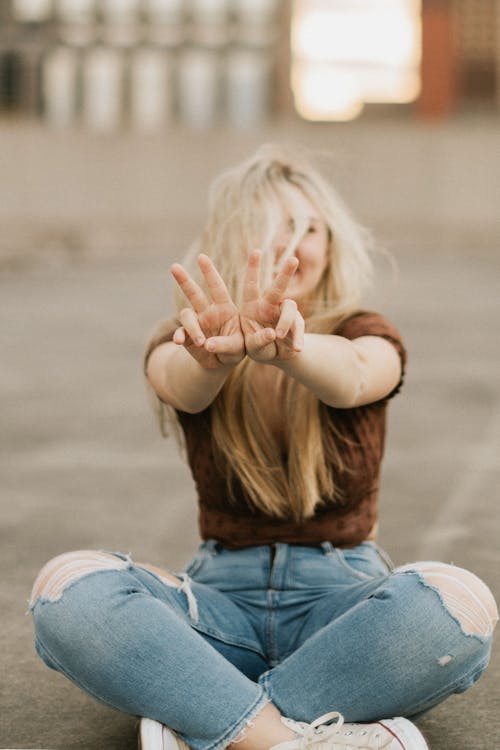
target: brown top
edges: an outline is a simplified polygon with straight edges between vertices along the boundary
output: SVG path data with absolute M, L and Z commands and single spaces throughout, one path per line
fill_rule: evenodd
M 185 436 L 188 460 L 198 493 L 200 535 L 202 539 L 215 538 L 225 547 L 234 549 L 254 545 L 282 542 L 306 545 L 317 545 L 323 541 L 329 541 L 340 547 L 356 546 L 367 538 L 377 519 L 377 502 L 380 468 L 384 447 L 387 402 L 399 391 L 403 380 L 403 375 L 397 387 L 385 398 L 377 402 L 351 409 L 339 409 L 323 405 L 326 418 L 334 423 L 336 430 L 349 439 L 339 441 L 338 447 L 346 471 L 335 473 L 335 481 L 342 501 L 325 498 L 312 517 L 299 522 L 269 516 L 251 504 L 242 485 L 237 480 L 233 484 L 234 499 L 228 499 L 225 474 L 216 464 L 211 439 L 211 407 L 195 415 L 177 410 L 177 415 Z M 406 361 L 406 354 L 399 332 L 386 318 L 375 312 L 359 311 L 340 323 L 332 333 L 352 339 L 368 335 L 380 336 L 390 341 L 396 348 L 401 359 L 403 374 Z M 146 359 L 156 346 L 170 340 L 178 323 L 171 320 L 161 324 L 147 347 Z

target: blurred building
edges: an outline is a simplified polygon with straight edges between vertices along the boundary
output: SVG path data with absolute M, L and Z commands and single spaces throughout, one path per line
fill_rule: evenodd
M 277 102 L 273 92 L 279 88 L 281 48 L 288 23 L 283 17 L 286 7 L 277 0 L 118 0 L 8 0 L 0 5 L 1 103 L 3 112 L 40 117 L 55 125 L 64 126 L 82 124 L 94 130 L 112 131 L 120 127 L 129 126 L 144 130 L 159 130 L 177 121 L 199 130 L 225 122 L 247 128 L 272 116 Z
M 58 127 L 81 127 L 109 133 L 126 127 L 142 131 L 160 131 L 174 124 L 200 130 L 221 124 L 247 129 L 282 116 L 324 121 L 349 120 L 381 109 L 411 117 L 449 117 L 472 108 L 500 108 L 500 2 L 493 0 L 237 0 L 2 0 L 0 7 L 0 115 L 7 118 L 32 117 Z

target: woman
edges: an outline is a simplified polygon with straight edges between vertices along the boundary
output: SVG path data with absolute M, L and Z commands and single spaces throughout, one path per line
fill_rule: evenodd
M 173 264 L 172 271 L 180 292 L 177 317 L 160 325 L 148 344 L 144 368 L 162 419 L 180 426 L 198 493 L 201 548 L 184 571 L 177 574 L 110 552 L 77 551 L 56 557 L 43 568 L 34 584 L 31 602 L 36 628 L 36 647 L 43 660 L 97 698 L 121 710 L 142 717 L 140 735 L 143 750 L 190 747 L 196 750 L 274 750 L 374 748 L 426 750 L 426 741 L 408 717 L 416 717 L 451 694 L 469 688 L 487 666 L 497 611 L 491 592 L 472 572 L 438 562 L 419 562 L 394 569 L 376 542 L 378 485 L 388 401 L 401 389 L 406 354 L 398 330 L 384 316 L 359 309 L 360 297 L 371 271 L 367 238 L 333 190 L 306 158 L 268 144 L 239 166 L 222 173 L 212 186 L 208 223 L 184 265 Z

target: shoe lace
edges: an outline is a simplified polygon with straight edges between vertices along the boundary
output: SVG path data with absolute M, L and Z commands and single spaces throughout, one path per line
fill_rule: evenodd
M 295 732 L 300 735 L 298 742 L 297 750 L 303 750 L 315 744 L 324 742 L 337 733 L 344 723 L 344 717 L 338 712 L 330 712 L 319 717 L 309 724 L 302 722 L 290 722 L 290 727 Z M 334 724 L 329 724 L 334 719 L 338 719 Z M 283 723 L 287 723 L 285 719 Z
M 345 722 L 343 716 L 338 712 L 330 712 L 319 717 L 309 724 L 288 719 L 283 717 L 282 722 L 294 731 L 299 736 L 296 741 L 295 750 L 307 750 L 323 743 L 327 743 L 331 739 L 330 747 L 340 748 L 340 746 L 347 748 L 357 747 L 372 748 L 379 748 L 383 739 L 378 725 L 345 724 L 345 732 L 340 731 Z M 347 745 L 345 738 L 342 742 L 343 735 L 347 738 Z M 328 748 L 328 744 L 324 744 L 323 748 Z M 335 723 L 331 723 L 335 719 Z

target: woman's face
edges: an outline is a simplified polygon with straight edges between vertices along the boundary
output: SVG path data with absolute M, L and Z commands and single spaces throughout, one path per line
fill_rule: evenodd
M 299 261 L 299 265 L 287 288 L 286 296 L 298 301 L 306 299 L 316 288 L 328 263 L 327 249 L 328 245 L 328 229 L 319 211 L 300 189 L 294 186 L 289 186 L 293 196 L 294 208 L 307 219 L 305 232 L 294 253 Z M 294 230 L 294 222 L 288 211 L 284 207 L 283 212 L 283 224 L 274 246 L 276 262 L 279 262 L 289 243 Z

